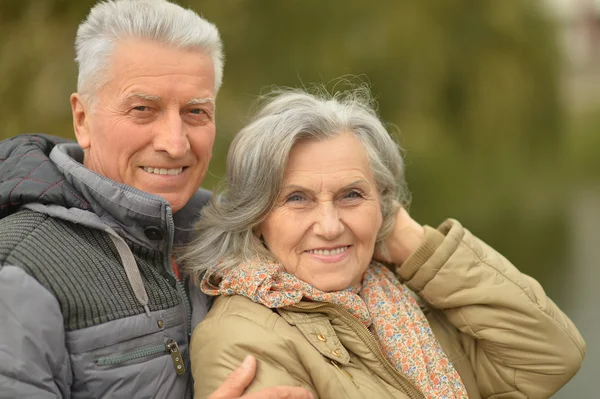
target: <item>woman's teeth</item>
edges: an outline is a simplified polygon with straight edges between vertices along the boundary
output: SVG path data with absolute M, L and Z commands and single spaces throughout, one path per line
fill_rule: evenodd
M 346 246 L 338 248 L 331 250 L 319 250 L 321 249 L 313 250 L 309 250 L 306 252 L 317 255 L 326 256 L 341 254 L 347 250 L 349 246 Z
M 162 175 L 177 175 L 183 172 L 183 167 L 178 168 L 174 169 L 157 168 L 147 167 L 142 168 L 147 172 Z

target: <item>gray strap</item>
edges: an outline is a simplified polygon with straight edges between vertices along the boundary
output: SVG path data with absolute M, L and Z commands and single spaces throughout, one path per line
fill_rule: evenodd
M 114 230 L 107 228 L 105 230 L 110 236 L 119 254 L 127 275 L 129 282 L 138 301 L 144 308 L 149 318 L 150 316 L 150 312 L 148 306 L 148 296 L 141 277 L 140 272 L 134 257 L 129 247 L 126 243 Z

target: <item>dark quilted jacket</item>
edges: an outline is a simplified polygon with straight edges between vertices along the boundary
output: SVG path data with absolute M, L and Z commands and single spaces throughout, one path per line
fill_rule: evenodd
M 208 309 L 208 300 L 199 291 L 176 278 L 171 267 L 171 255 L 174 245 L 187 243 L 199 210 L 210 197 L 209 191 L 201 190 L 175 216 L 164 199 L 110 180 L 86 169 L 82 164 L 83 151 L 73 142 L 45 135 L 24 135 L 0 142 L 0 319 L 0 398 L 147 398 L 192 397 L 189 357 L 189 334 Z M 148 300 L 144 304 L 125 269 L 126 258 L 139 275 Z
M 57 169 L 53 167 L 46 167 L 49 160 L 48 156 L 55 144 L 68 142 L 67 140 L 52 136 L 27 134 L 3 141 L 0 150 L 0 219 L 16 211 L 23 205 L 28 203 L 37 202 L 44 204 L 53 204 L 65 207 L 75 207 L 89 211 L 90 205 L 78 195 L 72 186 L 66 182 L 63 174 Z

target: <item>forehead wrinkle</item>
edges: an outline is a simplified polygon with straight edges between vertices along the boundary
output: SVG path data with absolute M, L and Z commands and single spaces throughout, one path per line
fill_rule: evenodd
M 284 177 L 284 184 L 288 185 L 299 184 L 295 182 L 310 180 L 317 177 L 321 180 L 321 186 L 328 180 L 332 179 L 341 186 L 342 182 L 352 180 L 345 185 L 359 184 L 358 183 L 368 184 L 372 173 L 369 169 L 365 171 L 361 168 L 353 168 L 338 170 L 331 172 L 322 170 L 316 170 L 312 168 L 294 168 L 294 170 L 286 170 Z

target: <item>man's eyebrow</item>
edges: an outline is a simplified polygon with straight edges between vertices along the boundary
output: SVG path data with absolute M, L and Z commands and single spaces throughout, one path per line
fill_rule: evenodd
M 186 105 L 197 105 L 209 103 L 209 104 L 214 105 L 214 100 L 211 98 L 195 98 L 190 100 L 189 100 Z
M 150 101 L 158 101 L 160 100 L 160 96 L 150 95 L 145 93 L 137 92 L 132 92 L 126 96 L 126 100 L 130 100 L 131 98 L 135 98 Z

